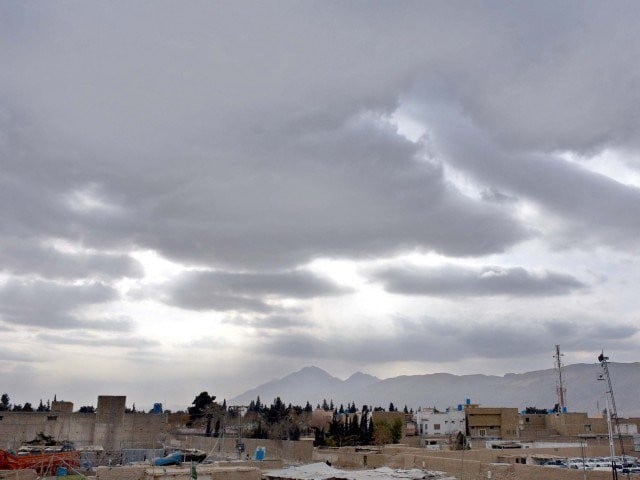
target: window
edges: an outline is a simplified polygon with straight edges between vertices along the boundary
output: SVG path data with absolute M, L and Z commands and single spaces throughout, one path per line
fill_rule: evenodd
M 57 420 L 57 416 L 47 416 L 47 420 L 49 421 L 53 421 Z
M 440 430 L 440 424 L 434 424 L 434 430 Z
M 486 435 L 486 429 L 478 429 L 478 435 L 482 437 L 485 437 Z

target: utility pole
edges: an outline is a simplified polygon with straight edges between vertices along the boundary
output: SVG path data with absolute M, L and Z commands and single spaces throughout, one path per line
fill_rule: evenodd
M 566 409 L 566 389 L 563 384 L 562 373 L 562 366 L 561 357 L 564 355 L 560 353 L 560 345 L 555 345 L 556 352 L 554 356 L 555 360 L 555 366 L 557 373 L 557 383 L 556 390 L 557 388 L 558 409 L 558 413 L 564 413 Z
M 605 398 L 607 405 L 607 416 L 609 423 L 609 428 L 610 448 L 613 449 L 613 435 L 611 421 L 614 422 L 620 446 L 623 466 L 625 462 L 625 455 L 622 435 L 620 427 L 610 374 L 609 372 L 608 363 L 609 357 L 605 356 L 602 351 L 598 358 L 604 373 L 599 379 L 606 380 L 608 389 L 607 389 Z M 612 460 L 613 478 L 617 480 L 617 470 L 615 464 L 615 460 L 612 452 Z

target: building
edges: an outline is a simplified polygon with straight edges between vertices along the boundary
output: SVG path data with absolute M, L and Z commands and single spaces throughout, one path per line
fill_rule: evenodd
M 465 409 L 467 428 L 467 434 L 473 438 L 500 439 L 515 439 L 519 437 L 519 413 L 517 408 L 485 407 L 480 407 L 479 405 L 467 404 Z
M 449 407 L 444 412 L 440 412 L 433 408 L 421 408 L 415 415 L 415 420 L 417 427 L 418 435 L 422 437 L 445 436 L 455 436 L 460 432 L 465 433 L 466 429 L 466 418 L 464 410 L 461 407 L 457 408 Z

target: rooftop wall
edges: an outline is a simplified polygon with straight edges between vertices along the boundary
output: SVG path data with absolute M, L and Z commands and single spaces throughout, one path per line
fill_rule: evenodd
M 53 438 L 58 441 L 68 440 L 74 442 L 76 446 L 101 445 L 107 450 L 114 450 L 124 448 L 143 448 L 157 446 L 158 436 L 168 434 L 169 426 L 166 414 L 124 414 L 116 416 L 115 421 L 109 421 L 108 417 L 103 417 L 107 422 L 99 422 L 97 414 L 87 413 L 33 412 L 0 412 L 0 449 L 17 449 L 23 443 L 34 439 L 40 432 Z

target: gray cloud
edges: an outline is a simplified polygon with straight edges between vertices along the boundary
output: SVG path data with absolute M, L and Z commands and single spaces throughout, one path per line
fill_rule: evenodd
M 184 308 L 199 310 L 251 310 L 259 312 L 267 312 L 272 310 L 271 306 L 261 299 L 273 299 L 294 298 L 303 299 L 348 293 L 352 290 L 342 288 L 328 280 L 319 277 L 310 272 L 296 271 L 243 273 L 199 271 L 186 273 L 179 277 L 168 287 L 164 302 Z
M 500 252 L 529 235 L 506 211 L 467 199 L 444 182 L 441 170 L 417 160 L 418 148 L 379 123 L 378 114 L 394 110 L 406 72 L 415 70 L 408 58 L 398 58 L 397 72 L 378 75 L 381 64 L 397 58 L 396 41 L 388 46 L 380 40 L 379 60 L 362 53 L 351 30 L 330 28 L 340 8 L 336 6 L 315 16 L 318 25 L 303 27 L 267 8 L 263 13 L 271 21 L 254 25 L 253 35 L 266 34 L 260 43 L 234 45 L 242 59 L 242 76 L 238 78 L 237 60 L 218 50 L 224 43 L 229 20 L 245 14 L 233 7 L 216 8 L 209 24 L 199 26 L 202 14 L 185 11 L 195 41 L 210 48 L 204 59 L 198 49 L 163 35 L 152 42 L 167 53 L 150 52 L 136 41 L 128 42 L 123 54 L 117 49 L 128 36 L 138 38 L 138 28 L 109 9 L 81 9 L 71 14 L 85 20 L 69 24 L 44 6 L 37 13 L 53 17 L 27 43 L 13 46 L 18 50 L 28 49 L 32 61 L 24 63 L 19 55 L 5 59 L 20 76 L 9 75 L 6 88 L 15 95 L 28 91 L 36 95 L 31 101 L 5 106 L 7 136 L 4 193 L 24 208 L 7 215 L 19 237 L 34 234 L 81 240 L 96 248 L 153 248 L 174 259 L 201 264 L 253 267 L 266 265 L 279 268 L 304 263 L 319 256 L 367 257 L 420 247 L 458 256 Z M 116 21 L 122 37 L 112 38 L 115 44 L 68 43 L 67 39 L 91 33 L 82 26 L 92 19 L 100 24 Z M 278 26 L 300 36 L 301 48 L 309 52 L 297 59 L 280 50 L 282 39 L 270 35 Z M 56 95 L 40 96 L 39 65 L 57 65 L 70 49 L 83 64 L 65 61 L 67 69 L 49 68 L 48 88 Z M 198 64 L 198 75 L 189 76 L 179 90 L 173 73 Z M 314 34 L 347 49 L 344 57 L 330 54 Z M 52 36 L 63 42 L 47 56 L 40 56 Z M 383 8 L 371 12 L 374 24 L 387 18 Z M 411 35 L 438 36 L 416 24 Z M 161 23 L 175 23 L 175 16 L 163 13 L 155 18 Z M 27 113 L 34 103 L 43 114 L 36 120 Z M 304 18 L 310 12 L 296 8 L 290 14 Z M 291 72 L 278 71 L 275 65 L 287 65 Z M 361 26 L 358 16 L 344 18 Z M 313 57 L 317 63 L 311 70 L 306 62 Z M 265 64 L 263 48 L 272 58 Z M 149 68 L 137 69 L 142 59 Z M 350 67 L 336 69 L 335 61 Z M 93 201 L 78 202 L 85 194 Z M 135 67 L 136 75 L 122 75 Z M 410 61 L 429 62 L 417 56 Z
M 38 357 L 32 352 L 27 352 L 15 349 L 5 345 L 0 353 L 0 360 L 3 362 L 23 362 L 28 363 L 35 362 L 39 361 Z
M 100 326 L 99 322 L 86 322 L 74 311 L 79 308 L 114 300 L 118 298 L 117 291 L 101 283 L 95 283 L 83 285 L 67 285 L 44 281 L 27 281 L 11 280 L 0 286 L 0 314 L 3 321 L 10 324 L 44 327 L 54 329 L 76 328 L 86 326 L 91 329 Z M 108 329 L 113 327 L 108 323 L 101 324 Z
M 48 333 L 41 333 L 37 335 L 37 339 L 49 345 L 73 345 L 79 347 L 85 346 L 90 348 L 101 347 L 114 347 L 141 350 L 157 347 L 159 346 L 159 342 L 141 336 L 127 334 L 126 336 L 112 335 L 98 335 L 90 333 L 76 332 L 77 333 L 63 335 Z
M 424 319 L 419 321 L 403 318 L 397 318 L 394 326 L 386 335 L 376 336 L 364 332 L 360 335 L 347 337 L 334 334 L 327 337 L 321 337 L 302 332 L 284 335 L 276 335 L 262 339 L 258 352 L 282 355 L 293 358 L 331 359 L 354 363 L 375 365 L 390 362 L 407 361 L 437 363 L 454 362 L 474 358 L 505 359 L 517 356 L 537 355 L 541 351 L 549 350 L 549 345 L 561 343 L 565 352 L 591 350 L 597 351 L 604 340 L 609 347 L 624 351 L 633 351 L 636 345 L 632 337 L 640 332 L 640 327 L 612 322 L 608 325 L 587 321 L 541 321 L 537 319 L 520 317 L 512 320 L 497 320 L 491 324 L 475 323 L 467 319 L 447 320 Z
M 640 217 L 634 213 L 640 208 L 640 189 L 622 184 L 602 175 L 591 172 L 580 166 L 558 158 L 536 155 L 515 155 L 486 146 L 486 142 L 477 143 L 478 138 L 465 137 L 464 130 L 457 130 L 454 139 L 453 135 L 447 138 L 447 157 L 458 166 L 483 181 L 532 200 L 545 209 L 551 217 L 561 217 L 563 224 L 562 233 L 573 241 L 584 245 L 592 241 L 607 243 L 613 245 L 637 245 L 637 239 L 640 232 Z
M 28 274 L 35 274 L 48 278 L 66 279 L 81 278 L 102 278 L 139 277 L 143 274 L 142 266 L 135 260 L 127 255 L 96 253 L 70 253 L 24 240 L 6 238 L 0 239 L 0 255 L 1 269 L 8 272 L 21 275 Z
M 512 203 L 517 202 L 517 198 L 505 194 L 499 191 L 494 188 L 485 189 L 481 194 L 482 199 L 486 201 L 500 203 Z
M 386 290 L 392 293 L 414 295 L 430 295 L 443 297 L 452 296 L 485 296 L 504 295 L 518 297 L 563 295 L 585 289 L 586 285 L 570 275 L 548 271 L 541 273 L 531 272 L 522 267 L 504 267 L 498 266 L 464 267 L 449 265 L 438 267 L 419 267 L 406 264 L 402 266 L 394 266 L 382 268 L 373 271 L 373 278 L 383 283 Z
M 307 317 L 305 312 L 300 312 L 295 316 L 288 308 L 287 313 L 276 314 L 272 314 L 258 317 L 254 316 L 237 316 L 225 319 L 224 322 L 230 324 L 254 328 L 264 331 L 270 332 L 276 330 L 287 331 L 298 328 L 312 326 L 312 322 Z
M 634 352 L 628 342 L 638 331 L 607 318 L 573 323 L 584 312 L 562 311 L 551 326 L 546 318 L 529 316 L 532 302 L 566 306 L 563 297 L 587 289 L 574 268 L 607 276 L 607 283 L 593 283 L 577 308 L 638 316 L 631 285 L 637 284 L 637 267 L 623 264 L 623 257 L 636 258 L 640 235 L 640 190 L 587 170 L 592 155 L 611 150 L 636 174 L 640 173 L 639 8 L 633 3 L 481 2 L 305 3 L 233 2 L 175 4 L 163 1 L 78 2 L 66 10 L 48 2 L 0 4 L 0 234 L 0 315 L 11 335 L 23 341 L 37 327 L 90 331 L 89 339 L 135 331 L 137 319 L 127 311 L 150 299 L 191 310 L 231 312 L 223 321 L 248 331 L 246 351 L 266 354 L 368 361 L 458 361 L 540 350 L 559 342 L 577 349 L 603 338 L 620 352 Z M 481 270 L 414 272 L 410 279 L 400 266 L 378 274 L 378 280 L 404 294 L 427 289 L 446 320 L 413 322 L 394 319 L 385 338 L 377 338 L 370 326 L 385 313 L 353 321 L 364 332 L 361 339 L 327 332 L 316 318 L 326 318 L 330 331 L 342 319 L 341 303 L 351 311 L 372 291 L 368 287 L 338 299 L 345 289 L 297 271 L 319 258 L 392 262 L 396 255 L 431 252 L 490 264 L 501 276 L 485 279 Z M 149 250 L 187 267 L 240 273 L 181 277 L 162 264 L 162 279 L 146 278 L 128 252 Z M 420 142 L 409 142 L 389 119 L 405 117 L 426 130 Z M 97 318 L 87 312 L 102 302 L 119 300 L 113 285 L 138 291 Z M 422 299 L 383 295 L 390 309 L 414 308 Z M 510 265 L 563 265 L 538 276 Z M 68 386 L 99 388 L 103 381 L 69 379 Z M 88 253 L 74 255 L 47 247 L 66 243 Z M 452 292 L 475 297 L 466 302 L 437 301 Z M 123 352 L 126 358 L 151 359 L 153 350 Z M 190 323 L 190 316 L 173 310 L 177 322 Z M 142 390 L 138 379 L 125 386 Z M 288 311 L 291 298 L 301 310 Z M 223 336 L 221 346 L 236 341 Z M 151 370 L 156 362 L 139 362 Z

